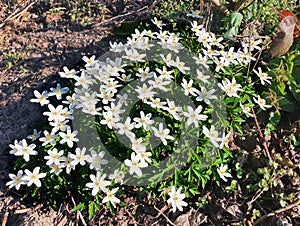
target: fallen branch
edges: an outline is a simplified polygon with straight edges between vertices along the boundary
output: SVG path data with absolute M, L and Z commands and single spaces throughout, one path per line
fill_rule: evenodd
M 271 156 L 268 148 L 267 143 L 263 134 L 259 125 L 259 123 L 256 116 L 254 109 L 252 107 L 252 111 L 253 117 L 255 121 L 255 122 L 259 135 L 263 142 L 263 146 L 266 154 L 270 161 L 274 161 L 273 160 Z
M 78 214 L 81 220 L 83 225 L 86 226 L 87 226 L 87 225 L 83 217 L 83 216 L 80 211 L 77 211 Z M 73 197 L 71 195 L 71 199 L 74 205 L 75 207 L 76 205 L 76 203 Z
M 121 18 L 138 13 L 148 8 L 149 7 L 145 6 L 137 10 L 133 11 L 123 14 L 107 19 L 102 21 L 102 22 L 106 24 L 114 20 Z M 95 27 L 102 25 L 100 26 L 104 25 L 102 23 L 98 25 L 95 25 Z
M 154 207 L 159 213 L 165 217 L 165 218 L 171 225 L 176 226 L 165 214 L 154 205 Z
M 231 13 L 230 12 L 225 5 L 221 4 L 219 0 L 210 0 L 210 1 L 215 8 L 216 8 L 221 12 L 227 15 Z
M 5 214 L 4 214 L 1 226 L 6 226 L 6 225 L 8 218 L 9 212 L 5 212 Z
M 21 11 L 17 13 L 17 11 L 14 12 L 5 19 L 0 25 L 0 29 L 4 26 L 11 20 L 18 17 L 28 10 L 31 6 L 32 6 L 37 2 L 33 2 L 31 3 L 22 10 Z
M 277 210 L 271 213 L 264 215 L 257 220 L 255 221 L 253 226 L 256 226 L 266 219 L 266 218 L 274 216 L 277 214 L 279 214 L 289 210 L 293 208 L 298 206 L 300 209 L 299 205 L 300 207 L 300 200 L 298 200 L 298 201 L 287 206 L 283 208 Z

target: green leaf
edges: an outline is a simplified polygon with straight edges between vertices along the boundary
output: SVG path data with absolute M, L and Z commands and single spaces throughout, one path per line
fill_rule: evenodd
M 300 103 L 300 84 L 298 85 L 292 83 L 290 84 L 290 88 L 291 90 L 293 95 L 297 101 L 298 102 Z
M 279 201 L 281 206 L 284 207 L 286 206 L 287 202 L 283 200 L 281 200 Z
M 243 16 L 242 14 L 238 12 L 233 12 L 235 13 L 230 14 L 228 20 L 229 18 L 229 23 L 228 25 L 229 27 L 225 34 L 225 37 L 230 38 L 234 35 L 236 35 L 238 34 L 239 28 L 242 22 Z
M 265 134 L 266 135 L 270 134 L 270 132 L 276 130 L 278 123 L 280 122 L 281 116 L 280 112 L 278 110 L 274 112 L 271 112 L 271 118 L 270 116 L 269 122 L 266 127 Z
M 194 168 L 192 169 L 194 173 L 199 179 L 203 178 L 200 172 L 199 172 Z
M 195 188 L 190 188 L 189 191 L 192 195 L 200 194 L 200 192 Z
M 94 217 L 95 213 L 95 203 L 94 202 L 90 202 L 89 204 L 89 208 L 88 213 L 89 213 L 88 218 L 90 220 Z
M 81 211 L 85 209 L 86 209 L 86 207 L 85 203 L 81 203 L 79 204 L 72 209 L 74 211 Z
M 282 82 L 278 84 L 277 87 L 281 95 L 285 96 L 286 94 L 285 90 L 286 86 L 285 83 Z
M 292 73 L 292 75 L 297 84 L 300 84 L 300 67 L 294 67 L 294 69 Z

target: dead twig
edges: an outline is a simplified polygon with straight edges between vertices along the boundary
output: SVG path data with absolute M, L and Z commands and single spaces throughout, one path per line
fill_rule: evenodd
M 0 25 L 0 29 L 4 26 L 10 21 L 15 18 L 19 17 L 21 15 L 25 12 L 36 3 L 35 1 L 31 3 L 19 12 L 17 11 L 14 12 L 7 17 Z
M 175 226 L 175 225 L 165 214 L 154 205 L 154 207 L 160 214 L 164 216 L 167 221 L 172 225 Z
M 264 215 L 257 220 L 255 221 L 253 226 L 255 226 L 259 224 L 267 218 L 269 217 L 276 216 L 274 215 L 279 214 L 289 210 L 295 207 L 300 206 L 300 200 L 298 200 L 298 201 L 287 206 L 283 208 L 277 210 L 271 213 Z
M 225 5 L 221 4 L 219 0 L 210 0 L 210 1 L 213 5 L 215 7 L 221 12 L 227 15 L 231 13 L 230 12 Z
M 270 154 L 267 144 L 266 140 L 263 134 L 259 125 L 259 123 L 256 116 L 254 109 L 252 107 L 252 111 L 253 117 L 255 121 L 255 122 L 259 135 L 263 142 L 263 146 L 267 156 L 268 157 L 270 161 L 274 161 L 273 160 Z
M 81 220 L 83 225 L 86 226 L 87 226 L 87 225 L 83 217 L 83 216 L 80 211 L 77 211 L 77 213 L 79 216 Z M 76 203 L 73 197 L 71 195 L 71 199 L 74 205 L 75 207 L 76 205 Z
M 138 13 L 148 8 L 149 7 L 145 6 L 139 9 L 134 11 L 128 12 L 127 13 L 116 16 L 102 21 L 104 23 L 106 24 L 112 22 L 114 20 L 125 17 L 131 15 Z M 102 23 L 98 25 L 95 25 L 95 27 L 99 26 L 103 26 L 103 24 Z
M 4 214 L 1 226 L 6 226 L 7 220 L 8 220 L 9 212 L 5 212 L 5 214 Z
M 26 208 L 24 209 L 19 209 L 14 211 L 14 214 L 17 214 L 15 215 L 19 214 L 23 214 L 31 211 L 31 209 L 30 208 Z

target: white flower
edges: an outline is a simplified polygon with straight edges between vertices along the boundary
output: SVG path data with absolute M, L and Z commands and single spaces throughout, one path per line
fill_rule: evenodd
M 101 87 L 100 89 L 100 93 L 96 95 L 102 99 L 102 103 L 104 104 L 108 104 L 110 102 L 116 100 L 112 97 L 114 97 L 114 93 L 113 93 L 109 91 L 107 91 Z
M 63 70 L 65 72 L 59 72 L 59 75 L 63 78 L 75 78 L 76 72 L 74 69 L 70 70 L 65 66 L 64 65 Z
M 43 91 L 41 95 L 37 90 L 34 90 L 34 94 L 36 98 L 37 99 L 31 99 L 30 102 L 36 103 L 40 103 L 41 107 L 42 106 L 49 104 L 49 100 L 47 99 L 48 97 L 49 96 L 47 91 Z
M 78 97 L 79 97 L 77 93 L 73 93 L 72 96 L 68 96 L 67 95 L 66 100 L 62 101 L 62 103 L 67 104 L 69 105 L 69 109 L 73 109 L 76 105 L 77 107 L 78 101 Z
M 118 183 L 123 184 L 123 180 L 125 176 L 124 172 L 120 170 L 117 169 L 113 171 L 115 172 L 109 176 L 110 181 L 111 180 L 114 180 L 115 183 Z
M 17 173 L 17 175 L 13 174 L 9 174 L 9 176 L 11 180 L 12 181 L 7 182 L 6 185 L 7 186 L 9 186 L 9 188 L 15 187 L 17 191 L 18 190 L 19 190 L 21 185 L 23 185 L 27 183 L 24 179 L 23 181 L 23 171 L 21 170 L 20 169 Z
M 204 67 L 204 68 L 209 69 L 208 63 L 209 64 L 213 63 L 212 62 L 208 60 L 211 59 L 206 55 L 202 56 L 201 52 L 200 54 L 199 52 L 198 57 L 193 57 L 193 58 L 195 61 L 195 63 L 199 64 Z M 197 71 L 199 71 L 198 68 Z M 203 76 L 203 73 L 202 74 Z
M 187 107 L 188 112 L 183 112 L 183 115 L 188 118 L 187 123 L 188 126 L 194 123 L 195 127 L 197 127 L 199 126 L 198 121 L 199 123 L 199 120 L 203 121 L 207 120 L 208 116 L 203 114 L 200 114 L 203 108 L 200 104 L 195 110 L 190 106 Z
M 242 105 L 241 101 L 239 104 L 242 109 L 244 114 L 246 114 L 246 116 L 253 117 L 253 115 L 254 114 L 250 113 L 251 112 L 251 108 L 248 106 L 246 106 Z
M 55 108 L 52 104 L 48 104 L 48 110 L 49 108 L 50 112 L 45 112 L 42 114 L 48 116 L 48 121 L 63 121 L 65 120 L 65 116 L 63 116 L 64 111 L 67 111 L 67 108 L 63 109 L 63 105 L 59 105 Z
M 212 42 L 212 38 L 210 34 L 211 33 L 206 32 L 200 35 L 198 35 L 198 42 L 202 43 L 205 48 L 210 48 L 210 43 Z
M 70 154 L 70 157 L 73 159 L 72 164 L 77 165 L 77 164 L 84 165 L 85 165 L 87 160 L 88 160 L 89 156 L 85 154 L 86 150 L 86 148 L 84 147 L 81 149 L 77 147 L 75 150 L 75 154 Z
M 138 95 L 137 97 L 142 100 L 145 100 L 153 97 L 156 93 L 155 91 L 152 91 L 153 87 L 152 86 L 148 87 L 146 87 L 148 86 L 144 83 L 142 87 L 138 86 L 136 87 L 136 91 Z
M 130 139 L 130 140 L 132 144 L 131 148 L 137 153 L 146 151 L 146 147 L 143 143 L 143 138 L 141 137 L 137 139 L 134 137 Z
M 57 175 L 61 172 L 63 171 L 64 165 L 63 163 L 58 164 L 60 165 L 52 164 L 48 166 L 51 168 L 50 173 L 55 173 L 53 174 Z
M 160 123 L 159 125 L 159 129 L 157 129 L 154 127 L 152 127 L 153 132 L 154 130 L 154 135 L 159 138 L 160 138 L 164 145 L 167 145 L 167 139 L 170 140 L 174 140 L 174 137 L 173 137 L 169 135 L 170 131 L 168 128 L 164 129 L 163 127 L 163 123 Z
M 62 163 L 62 167 L 65 167 L 66 169 L 66 173 L 69 174 L 70 174 L 71 170 L 75 170 L 75 166 L 76 165 L 72 164 L 72 158 L 70 156 L 71 153 L 69 151 L 68 154 L 66 158 L 64 158 L 64 161 Z
M 117 98 L 119 99 L 117 103 L 117 105 L 121 105 L 122 107 L 122 105 L 126 106 L 129 104 L 127 103 L 128 95 L 126 94 L 122 94 L 124 95 L 117 94 Z
M 257 103 L 262 110 L 266 110 L 266 108 L 270 108 L 272 107 L 271 105 L 267 105 L 266 102 L 266 100 L 261 98 L 259 94 L 256 100 L 253 96 L 253 99 L 256 104 Z
M 224 146 L 228 148 L 229 148 L 229 144 L 231 136 L 231 131 L 226 135 L 224 132 L 221 139 L 221 143 L 219 148 L 222 149 L 223 149 Z
M 64 151 L 62 150 L 58 152 L 59 151 L 55 148 L 52 150 L 48 150 L 48 156 L 45 156 L 44 159 L 49 160 L 46 163 L 46 165 L 53 165 L 51 164 L 59 165 L 61 161 L 62 161 L 66 158 L 63 157 Z
M 252 37 L 250 38 L 243 43 L 242 44 L 243 47 L 248 49 L 248 47 L 251 53 L 254 49 L 261 50 L 261 47 L 259 46 L 258 45 L 263 42 L 262 41 L 261 39 L 256 40 Z
M 243 63 L 246 64 L 250 63 L 252 61 L 256 61 L 256 58 L 252 56 L 252 54 L 247 47 L 244 47 L 243 52 L 244 53 L 243 56 L 244 60 Z
M 71 148 L 73 147 L 74 143 L 74 142 L 78 142 L 79 140 L 79 139 L 75 137 L 78 133 L 78 131 L 76 130 L 72 132 L 70 127 L 67 128 L 67 133 L 63 132 L 59 132 L 59 134 L 62 139 L 60 141 L 61 144 L 67 143 L 67 145 Z
M 234 47 L 232 47 L 228 50 L 230 51 L 222 51 L 220 52 L 222 56 L 221 59 L 222 57 L 222 61 L 223 61 L 225 66 L 228 66 L 230 64 L 238 64 L 238 61 L 236 59 L 236 53 L 234 51 Z
M 176 209 L 180 209 L 178 210 L 183 211 L 183 207 L 188 205 L 183 199 L 185 198 L 185 194 L 181 193 L 182 187 L 180 187 L 176 192 L 176 190 L 175 186 L 172 186 L 171 190 L 172 191 L 168 193 L 169 197 L 169 200 L 168 198 L 167 203 L 172 205 L 173 211 L 174 214 L 176 211 Z
M 140 168 L 144 168 L 148 166 L 148 165 L 145 161 L 141 161 L 140 156 L 135 154 L 133 151 L 131 154 L 131 158 L 130 160 L 128 159 L 125 160 L 124 163 L 126 166 L 130 167 L 129 172 L 132 176 L 133 173 L 135 173 L 140 177 L 142 176 L 142 172 Z
M 41 184 L 40 179 L 45 177 L 46 175 L 46 173 L 40 173 L 39 170 L 40 172 L 40 167 L 35 167 L 33 171 L 32 172 L 27 169 L 24 170 L 26 171 L 24 171 L 26 175 L 23 178 L 24 181 L 27 181 L 27 186 L 31 186 L 34 183 L 37 187 L 41 187 Z
M 218 142 L 222 140 L 219 136 L 218 131 L 216 131 L 214 125 L 211 126 L 210 130 L 208 130 L 208 129 L 204 124 L 203 126 L 203 132 L 205 136 L 209 138 L 211 142 L 215 147 L 219 148 L 219 144 L 216 142 Z
M 151 98 L 150 100 L 152 101 L 149 101 L 145 102 L 151 106 L 151 107 L 159 109 L 163 109 L 167 103 L 168 102 L 163 101 L 162 102 L 160 98 Z
M 28 135 L 27 138 L 28 139 L 32 139 L 30 140 L 34 141 L 38 138 L 40 137 L 41 131 L 37 131 L 37 129 L 34 129 L 33 134 L 32 135 Z
M 14 143 L 15 144 L 9 144 L 9 146 L 12 150 L 11 149 L 9 153 L 13 155 L 18 151 L 18 146 L 22 145 L 22 141 L 15 140 Z
M 129 138 L 135 137 L 135 135 L 131 130 L 135 128 L 135 122 L 132 122 L 131 124 L 131 118 L 129 117 L 127 117 L 125 121 L 125 123 L 117 123 L 116 126 L 119 130 L 118 133 L 122 135 L 124 134 Z
M 119 115 L 125 112 L 125 109 L 122 109 L 122 104 L 118 103 L 117 102 L 117 106 L 113 101 L 110 106 L 104 106 L 104 108 L 106 111 L 110 111 L 112 112 L 114 117 L 117 118 L 119 118 Z
M 89 169 L 96 169 L 94 170 L 99 171 L 101 169 L 101 165 L 104 165 L 108 163 L 108 161 L 104 159 L 103 158 L 105 154 L 105 153 L 106 152 L 102 151 L 98 153 L 93 150 L 92 149 L 91 154 L 87 159 L 87 161 L 90 165 Z
M 221 71 L 225 73 L 225 69 L 224 67 L 228 66 L 227 64 L 229 63 L 223 58 L 221 58 L 213 57 L 213 60 L 216 65 L 216 67 L 215 71 L 218 72 L 221 70 Z
M 135 49 L 125 49 L 125 51 L 126 55 L 121 57 L 124 57 L 122 58 L 129 59 L 130 61 L 137 62 L 142 62 L 146 61 L 142 58 L 146 57 L 146 54 L 141 54 Z
M 177 113 L 183 109 L 180 107 L 176 107 L 175 103 L 174 101 L 170 101 L 168 98 L 167 101 L 168 107 L 165 107 L 166 110 L 177 120 L 181 119 L 180 118 L 179 114 Z
M 109 42 L 110 46 L 110 51 L 117 52 L 123 52 L 125 47 L 123 44 L 124 43 L 119 42 L 121 43 L 113 42 L 115 43 Z
M 193 80 L 190 80 L 188 83 L 186 79 L 183 79 L 181 85 L 184 89 L 184 93 L 187 97 L 190 94 L 194 96 L 198 96 L 196 95 L 199 94 L 199 90 L 195 88 L 191 85 L 193 85 Z
M 57 100 L 61 100 L 62 98 L 62 94 L 66 94 L 69 90 L 69 88 L 67 87 L 61 88 L 61 85 L 59 84 L 58 83 L 56 88 L 50 88 L 51 93 L 50 91 L 49 96 L 56 96 Z
M 85 71 L 82 71 L 80 76 L 75 77 L 76 82 L 75 85 L 75 86 L 79 87 L 77 86 L 82 86 L 82 88 L 86 89 L 90 88 L 88 87 L 93 84 L 93 81 L 91 76 L 86 75 Z
M 59 131 L 66 131 L 66 129 L 70 126 L 67 124 L 69 121 L 70 120 L 67 120 L 63 121 L 57 121 L 49 122 L 49 126 L 50 125 L 53 127 L 51 133 L 52 134 L 54 134 Z M 54 138 L 56 138 L 55 136 Z
M 111 189 L 113 190 L 106 189 L 105 194 L 106 192 L 106 196 L 103 198 L 102 203 L 105 203 L 109 201 L 112 205 L 116 208 L 116 207 L 115 203 L 119 203 L 120 201 L 114 194 L 117 192 L 119 188 L 118 187 L 116 188 Z
M 230 173 L 226 172 L 228 168 L 228 167 L 229 166 L 225 165 L 222 164 L 217 171 L 222 180 L 224 180 L 226 182 L 229 180 L 225 177 L 232 177 Z
M 207 80 L 211 77 L 210 76 L 206 75 L 204 75 L 204 73 L 198 69 L 197 70 L 197 78 L 204 83 L 209 83 L 209 80 Z
M 152 153 L 151 152 L 141 151 L 139 152 L 137 152 L 137 154 L 141 160 L 142 161 L 150 163 L 153 161 L 148 157 L 152 156 Z
M 108 112 L 104 112 L 103 114 L 104 120 L 103 118 L 100 122 L 100 124 L 105 125 L 107 125 L 108 128 L 112 129 L 113 125 L 115 128 L 117 121 L 118 123 L 119 119 L 118 114 L 116 118 L 116 115 L 111 111 L 106 111 Z
M 155 16 L 154 19 L 151 19 L 152 23 L 158 27 L 160 29 L 161 29 L 163 28 L 161 27 L 166 25 L 160 20 L 158 20 Z
M 162 70 L 159 68 L 154 69 L 162 76 L 164 77 L 162 78 L 169 80 L 173 79 L 173 74 L 172 76 L 173 71 L 171 70 L 172 71 L 168 71 L 166 67 L 164 65 Z
M 166 92 L 169 90 L 165 87 L 170 84 L 170 81 L 165 79 L 163 76 L 158 76 L 155 74 L 153 78 L 154 79 L 149 80 L 148 83 L 154 88 L 160 89 L 161 90 Z
M 196 33 L 197 32 L 198 32 L 203 29 L 203 25 L 199 25 L 198 26 L 197 21 L 193 21 L 192 23 L 191 21 L 191 26 L 192 26 L 191 30 Z
M 105 84 L 104 86 L 103 84 L 103 88 L 105 88 L 106 92 L 110 92 L 113 93 L 113 94 L 118 92 L 117 88 L 121 87 L 123 85 L 118 84 L 119 82 L 113 78 L 110 78 Z
M 115 77 L 119 77 L 119 72 L 117 71 L 119 71 L 118 67 L 110 65 L 111 64 L 106 64 L 108 65 L 103 65 L 102 68 L 103 71 L 101 72 L 104 73 L 108 74 L 109 77 L 113 76 Z
M 171 59 L 172 57 L 171 53 L 169 53 L 166 57 L 162 54 L 160 54 L 161 57 L 164 62 L 167 66 L 173 66 L 174 62 L 175 61 Z
M 24 159 L 27 163 L 30 159 L 30 155 L 36 155 L 39 153 L 33 149 L 37 146 L 34 144 L 30 144 L 29 147 L 25 139 L 23 139 L 21 143 L 22 144 L 16 144 L 15 146 L 17 150 L 14 154 L 16 156 L 23 156 Z
M 118 78 L 122 80 L 121 81 L 125 82 L 129 82 L 134 80 L 135 79 L 130 77 L 133 76 L 131 74 L 127 75 L 126 74 L 122 74 L 120 78 Z
M 86 63 L 85 67 L 90 67 L 94 65 L 96 63 L 95 58 L 97 56 L 94 55 L 89 58 L 87 56 L 83 56 L 82 60 Z
M 184 74 L 188 73 L 186 71 L 190 70 L 190 68 L 185 66 L 185 63 L 181 61 L 180 60 L 178 56 L 177 55 L 176 60 L 175 62 L 174 60 L 172 66 L 177 67 L 178 70 Z
M 197 18 L 200 19 L 204 17 L 200 15 L 201 11 L 199 10 L 191 10 L 191 13 L 189 13 L 188 12 L 187 17 Z
M 47 144 L 51 144 L 53 146 L 57 145 L 56 144 L 56 140 L 55 140 L 58 135 L 55 135 L 57 134 L 51 132 L 50 134 L 47 130 L 44 130 L 43 133 L 44 133 L 44 137 L 39 138 L 39 139 L 42 143 L 43 141 L 42 146 L 46 146 Z
M 230 97 L 238 97 L 240 96 L 236 93 L 239 91 L 242 91 L 241 86 L 241 85 L 236 83 L 235 76 L 234 78 L 233 76 L 232 81 L 229 81 L 226 77 L 226 79 L 222 81 L 222 84 L 218 83 L 218 85 L 222 90 L 226 92 L 226 94 Z
M 143 125 L 143 128 L 147 131 L 151 130 L 150 129 L 150 124 L 151 126 L 154 122 L 154 120 L 151 120 L 151 118 L 152 114 L 150 113 L 149 112 L 146 116 L 145 113 L 142 111 L 140 111 L 140 118 L 137 118 L 137 117 L 133 119 L 136 123 L 135 127 L 138 128 L 142 127 Z
M 254 68 L 253 70 L 259 78 L 260 80 L 262 85 L 265 85 L 265 83 L 271 84 L 271 81 L 268 79 L 272 79 L 272 77 L 268 76 L 268 74 L 264 72 L 261 71 L 263 70 L 259 67 L 258 66 L 258 70 L 257 72 Z
M 220 48 L 221 48 L 225 47 L 221 44 L 221 42 L 223 39 L 223 37 L 218 37 L 217 39 L 216 35 L 212 34 L 212 38 L 211 45 L 212 46 L 214 45 Z
M 111 183 L 112 182 L 108 181 L 105 180 L 106 174 L 101 175 L 98 171 L 96 175 L 92 174 L 91 173 L 90 178 L 92 182 L 86 184 L 86 188 L 87 187 L 92 189 L 92 195 L 95 196 L 96 196 L 100 189 L 101 190 L 105 192 L 107 189 L 106 187 L 110 185 Z
M 208 104 L 210 104 L 212 99 L 217 99 L 217 96 L 216 95 L 212 95 L 214 94 L 216 90 L 214 89 L 212 89 L 207 91 L 207 89 L 203 86 L 202 88 L 201 86 L 201 91 L 199 93 L 198 97 L 195 99 L 198 101 L 203 101 Z
M 140 68 L 138 68 L 138 74 L 137 72 L 136 76 L 141 78 L 140 81 L 143 82 L 148 79 L 152 77 L 154 77 L 152 76 L 156 73 L 154 72 L 150 72 L 150 68 L 148 67 L 144 68 L 146 69 Z

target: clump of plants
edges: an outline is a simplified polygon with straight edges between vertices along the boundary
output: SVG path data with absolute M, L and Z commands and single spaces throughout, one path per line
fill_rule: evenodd
M 155 17 L 152 21 L 156 29 L 138 29 L 123 43 L 110 43 L 110 52 L 100 57 L 83 57 L 85 68 L 79 71 L 65 67 L 59 75 L 64 79 L 72 82 L 72 86 L 68 87 L 57 83 L 51 90 L 34 91 L 35 97 L 31 101 L 41 105 L 49 123 L 45 128 L 35 130 L 31 136 L 10 145 L 10 153 L 18 157 L 14 168 L 16 173 L 8 174 L 11 180 L 6 184 L 11 188 L 26 190 L 27 194 L 34 197 L 47 197 L 48 202 L 53 205 L 65 190 L 78 195 L 81 203 L 74 209 L 78 210 L 89 209 L 89 218 L 93 217 L 96 210 L 105 202 L 112 212 L 116 205 L 125 205 L 120 197 L 120 193 L 125 193 L 129 186 L 137 186 L 155 195 L 162 195 L 174 212 L 188 205 L 195 205 L 192 200 L 200 203 L 202 199 L 202 191 L 210 180 L 219 185 L 226 183 L 229 192 L 237 190 L 237 179 L 243 178 L 243 170 L 240 165 L 236 165 L 238 155 L 229 150 L 235 135 L 244 136 L 243 125 L 251 119 L 258 124 L 257 115 L 263 115 L 274 124 L 269 131 L 276 128 L 272 119 L 279 113 L 269 94 L 275 76 L 267 68 L 257 64 L 258 52 L 262 51 L 262 40 L 247 36 L 234 43 L 206 30 L 203 25 L 194 20 L 184 29 L 177 29 L 178 33 L 163 29 L 168 26 Z M 262 190 L 271 185 L 261 181 L 259 186 Z M 278 173 L 271 171 L 268 178 L 277 178 Z M 273 158 L 268 151 L 265 158 Z M 167 27 L 177 27 L 175 22 Z M 272 169 L 277 169 L 271 160 Z M 266 170 L 262 168 L 260 174 Z

